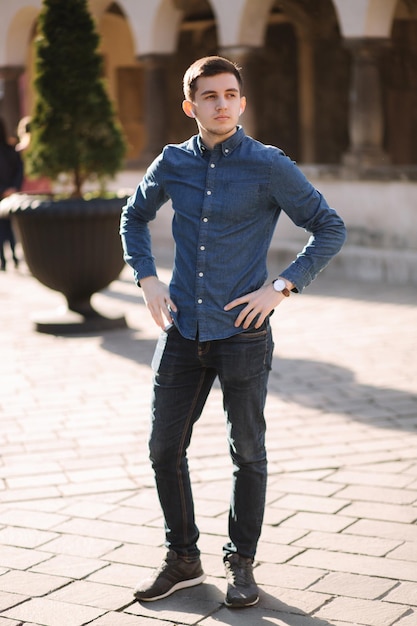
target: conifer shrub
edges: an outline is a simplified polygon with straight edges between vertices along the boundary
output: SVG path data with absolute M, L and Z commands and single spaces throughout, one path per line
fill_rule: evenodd
M 88 9 L 87 0 L 43 0 L 35 43 L 35 99 L 33 115 L 30 123 L 31 141 L 25 160 L 28 175 L 46 176 L 55 181 L 63 173 L 70 179 L 72 188 L 71 197 L 82 197 L 83 186 L 86 181 L 98 181 L 101 185 L 103 180 L 113 177 L 122 166 L 126 148 L 124 137 L 103 79 L 103 62 L 98 50 L 99 38 L 93 19 Z

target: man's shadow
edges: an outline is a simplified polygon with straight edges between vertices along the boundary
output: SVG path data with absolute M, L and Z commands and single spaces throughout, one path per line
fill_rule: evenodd
M 281 358 L 278 353 L 274 358 L 268 389 L 269 395 L 275 394 L 285 401 L 292 402 L 328 413 L 346 415 L 351 419 L 378 427 L 413 431 L 417 429 L 417 394 L 393 388 L 359 383 L 351 370 L 332 363 L 303 359 L 295 359 Z M 103 334 L 102 346 L 104 349 L 140 364 L 150 366 L 158 334 L 148 311 L 146 311 L 142 293 L 133 285 L 131 275 L 126 270 L 106 293 L 106 297 L 133 305 L 142 307 L 142 312 L 137 313 L 142 328 L 133 329 L 129 328 L 119 331 Z M 384 294 L 363 288 L 357 296 L 375 302 L 384 301 Z M 170 273 L 172 250 L 168 247 L 157 253 L 165 260 L 161 272 Z M 414 296 L 407 291 L 401 291 L 398 301 L 406 303 L 413 302 Z M 344 289 L 338 284 L 331 288 L 342 298 Z M 151 325 L 153 332 L 150 338 L 146 325 Z M 320 294 L 320 284 L 311 290 Z
M 193 623 L 199 624 L 201 620 L 210 618 L 212 622 L 220 625 L 235 626 L 274 626 L 278 620 L 287 626 L 333 626 L 329 621 L 309 615 L 296 606 L 289 605 L 261 589 L 259 603 L 255 606 L 242 609 L 230 609 L 224 603 L 224 592 L 216 585 L 207 582 L 200 586 L 178 591 L 169 597 L 153 602 L 134 602 L 129 607 L 129 612 L 142 617 L 157 618 L 158 622 L 167 620 L 181 623 L 181 614 L 193 614 Z M 327 595 L 323 595 L 323 606 L 328 599 Z
M 290 359 L 277 356 L 274 360 L 268 387 L 269 396 L 276 396 L 283 400 L 328 413 L 345 415 L 351 419 L 377 427 L 413 431 L 417 430 L 417 394 L 389 387 L 379 387 L 357 382 L 351 370 L 334 364 L 305 359 Z M 102 338 L 102 348 L 136 363 L 150 367 L 156 343 L 156 337 L 147 338 L 140 330 L 128 329 L 104 334 Z
M 415 431 L 417 427 L 417 394 L 389 387 L 380 387 L 357 382 L 352 371 L 334 364 L 300 359 L 282 359 L 276 357 L 270 377 L 269 394 L 276 394 L 283 400 L 326 412 L 346 415 L 353 420 L 379 427 Z

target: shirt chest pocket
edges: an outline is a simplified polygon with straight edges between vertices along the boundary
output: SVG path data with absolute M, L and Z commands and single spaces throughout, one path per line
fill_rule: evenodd
M 252 182 L 231 182 L 224 185 L 222 189 L 222 205 L 221 209 L 229 219 L 239 222 L 243 219 L 251 219 L 258 213 L 262 199 L 262 188 L 260 184 Z

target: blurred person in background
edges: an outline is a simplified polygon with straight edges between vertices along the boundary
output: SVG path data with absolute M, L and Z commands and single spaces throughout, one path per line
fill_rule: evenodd
M 0 199 L 6 198 L 12 194 L 21 190 L 23 179 L 23 164 L 20 155 L 8 139 L 4 120 L 0 117 Z M 4 245 L 8 242 L 10 247 L 14 264 L 17 269 L 19 262 L 15 250 L 16 242 L 12 227 L 11 220 L 7 217 L 0 217 L 0 267 L 1 271 L 5 271 L 7 266 L 5 254 Z

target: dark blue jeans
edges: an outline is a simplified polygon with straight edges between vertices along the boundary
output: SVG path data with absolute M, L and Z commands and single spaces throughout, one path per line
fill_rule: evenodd
M 187 452 L 194 425 L 199 418 L 214 380 L 218 376 L 223 394 L 223 402 L 227 423 L 227 435 L 233 467 L 233 479 L 229 518 L 229 541 L 224 547 L 224 553 L 237 552 L 243 556 L 254 558 L 264 515 L 267 469 L 264 410 L 269 372 L 271 368 L 273 342 L 268 319 L 260 329 L 253 329 L 226 339 L 206 342 L 184 339 L 176 328 L 172 327 L 161 335 L 153 358 L 154 388 L 150 442 L 150 457 L 155 474 L 157 489 L 165 520 L 166 546 L 182 556 L 192 558 L 199 555 L 197 544 L 199 533 L 195 520 L 194 509 L 187 458 Z

